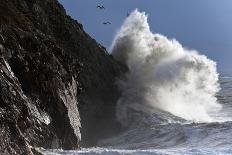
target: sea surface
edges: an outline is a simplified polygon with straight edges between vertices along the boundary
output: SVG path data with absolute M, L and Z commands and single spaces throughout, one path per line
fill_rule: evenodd
M 133 113 L 135 119 L 134 124 L 132 124 L 130 128 L 121 134 L 111 138 L 99 141 L 98 146 L 93 148 L 83 148 L 78 151 L 71 150 L 67 151 L 61 150 L 42 150 L 45 155 L 76 155 L 80 154 L 91 155 L 231 155 L 232 153 L 232 76 L 224 76 L 220 78 L 220 85 L 221 89 L 217 96 L 218 101 L 222 106 L 221 112 L 213 113 L 212 116 L 218 121 L 205 123 L 198 123 L 185 120 L 164 111 L 160 111 L 158 110 L 152 114 L 145 114 L 135 110 Z
M 188 49 L 183 46 L 175 39 L 170 39 L 163 35 L 151 32 L 148 21 L 148 17 L 145 12 L 141 12 L 134 10 L 125 20 L 121 27 L 115 36 L 112 45 L 111 53 L 115 59 L 128 67 L 129 72 L 125 73 L 122 78 L 117 79 L 115 83 L 122 92 L 116 107 L 116 117 L 119 122 L 128 129 L 123 132 L 111 138 L 98 141 L 96 147 L 92 148 L 83 148 L 78 151 L 48 150 L 44 150 L 44 154 L 49 155 L 57 155 L 62 154 L 73 155 L 77 154 L 98 155 L 202 155 L 232 155 L 232 77 L 228 74 L 222 75 L 218 78 L 216 63 L 200 53 L 199 51 Z

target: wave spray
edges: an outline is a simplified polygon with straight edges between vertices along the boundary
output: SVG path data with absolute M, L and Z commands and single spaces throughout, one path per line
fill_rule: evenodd
M 128 115 L 130 109 L 142 110 L 146 108 L 153 110 L 158 109 L 169 112 L 172 114 L 185 119 L 197 122 L 209 122 L 214 120 L 210 115 L 210 113 L 220 110 L 221 106 L 217 102 L 215 95 L 219 90 L 218 77 L 216 69 L 216 63 L 205 56 L 198 53 L 197 51 L 184 48 L 179 42 L 174 39 L 171 40 L 162 35 L 152 33 L 147 22 L 147 15 L 136 10 L 135 9 L 125 21 L 116 35 L 111 48 L 112 55 L 120 62 L 128 67 L 128 71 L 123 78 L 117 80 L 117 84 L 122 92 L 122 95 L 118 101 L 117 108 L 117 118 L 122 124 L 127 125 L 129 120 Z

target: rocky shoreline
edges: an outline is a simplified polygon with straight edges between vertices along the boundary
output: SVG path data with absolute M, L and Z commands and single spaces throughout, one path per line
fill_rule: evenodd
M 93 146 L 98 139 L 107 137 L 120 131 L 120 126 L 115 117 L 115 106 L 120 93 L 115 85 L 115 78 L 119 77 L 125 70 L 125 67 L 116 62 L 111 55 L 106 52 L 105 48 L 100 45 L 85 32 L 81 24 L 67 16 L 64 9 L 56 0 L 35 1 L 37 0 L 3 0 L 0 5 L 0 113 L 0 154 L 36 154 L 35 147 L 73 149 L 77 149 L 81 146 Z

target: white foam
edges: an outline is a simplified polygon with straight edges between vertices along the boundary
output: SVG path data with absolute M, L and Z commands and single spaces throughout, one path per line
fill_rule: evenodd
M 147 15 L 136 10 L 135 9 L 125 21 L 119 31 L 116 35 L 112 45 L 111 51 L 115 59 L 128 66 L 129 72 L 125 74 L 124 78 L 117 80 L 117 85 L 122 91 L 122 95 L 118 102 L 117 111 L 117 117 L 122 124 L 127 125 L 129 120 L 127 116 L 128 108 L 132 108 L 138 104 L 142 107 L 149 106 L 155 109 L 161 109 L 188 120 L 199 122 L 210 122 L 215 120 L 210 115 L 210 113 L 220 110 L 221 106 L 217 102 L 215 95 L 219 90 L 218 78 L 218 74 L 216 70 L 216 63 L 205 56 L 198 53 L 197 51 L 184 48 L 179 42 L 174 39 L 171 40 L 164 36 L 159 34 L 155 34 L 151 32 L 147 20 Z

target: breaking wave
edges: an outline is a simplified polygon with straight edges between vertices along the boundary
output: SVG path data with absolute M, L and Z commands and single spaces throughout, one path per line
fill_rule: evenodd
M 117 80 L 117 84 L 122 92 L 122 94 L 117 104 L 117 118 L 123 125 L 127 126 L 130 122 L 129 111 L 132 109 L 145 112 L 152 112 L 158 109 L 168 112 L 183 119 L 198 122 L 210 122 L 215 120 L 210 114 L 220 110 L 221 106 L 217 101 L 215 94 L 220 90 L 218 82 L 218 74 L 216 70 L 216 63 L 205 56 L 200 54 L 196 51 L 185 48 L 175 39 L 169 39 L 162 35 L 152 33 L 149 27 L 146 14 L 135 9 L 125 21 L 116 35 L 111 48 L 112 55 L 120 62 L 128 67 L 128 72 L 121 78 Z

